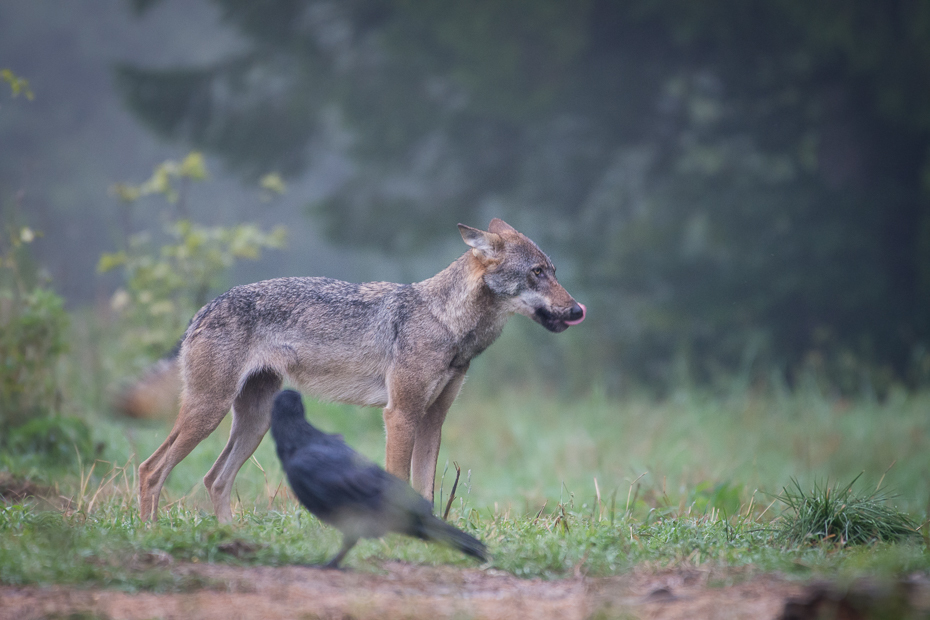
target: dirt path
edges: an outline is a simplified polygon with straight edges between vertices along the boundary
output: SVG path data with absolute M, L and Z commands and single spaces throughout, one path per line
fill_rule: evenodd
M 742 576 L 739 571 L 713 572 L 696 569 L 659 572 L 634 572 L 623 576 L 597 579 L 581 577 L 559 581 L 523 580 L 501 571 L 417 566 L 391 561 L 383 565 L 383 574 L 375 574 L 302 567 L 239 567 L 224 565 L 177 564 L 171 568 L 181 578 L 205 586 L 189 592 L 167 594 L 141 593 L 131 594 L 114 590 L 53 587 L 0 587 L 0 620 L 29 620 L 41 618 L 176 619 L 275 619 L 279 618 L 362 619 L 404 618 L 409 619 L 458 618 L 488 619 L 541 618 L 580 620 L 588 617 L 670 619 L 723 618 L 815 618 L 818 605 L 828 604 L 845 610 L 850 594 L 840 594 L 825 585 L 794 583 L 776 575 Z M 930 613 L 930 582 L 924 577 L 907 590 L 907 604 Z M 873 592 L 866 607 L 887 609 L 891 589 Z M 857 613 L 861 605 L 848 618 L 868 617 Z

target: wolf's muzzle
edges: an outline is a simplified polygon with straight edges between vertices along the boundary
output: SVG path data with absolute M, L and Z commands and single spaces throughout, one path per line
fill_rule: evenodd
M 553 332 L 558 333 L 563 331 L 572 325 L 576 325 L 582 322 L 586 315 L 586 308 L 581 304 L 576 303 L 565 313 L 556 313 L 543 308 L 538 308 L 533 318 L 547 329 Z
M 586 313 L 586 307 L 582 304 L 576 303 L 572 308 L 567 319 L 563 322 L 570 326 L 579 324 L 585 319 Z

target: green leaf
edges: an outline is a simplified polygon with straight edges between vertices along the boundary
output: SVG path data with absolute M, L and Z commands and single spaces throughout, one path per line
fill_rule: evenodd
M 126 253 L 121 251 L 122 252 L 110 253 L 105 253 L 101 255 L 97 268 L 98 272 L 105 273 L 115 268 L 127 264 L 127 257 Z
M 9 83 L 11 88 L 13 97 L 16 97 L 22 94 L 29 100 L 33 100 L 34 95 L 30 88 L 28 80 L 18 77 L 9 69 L 2 69 L 0 72 L 0 79 Z
M 207 178 L 207 172 L 204 157 L 202 153 L 197 151 L 193 151 L 187 155 L 180 165 L 179 170 L 179 175 L 183 177 L 190 178 L 196 180 L 203 180 Z
M 284 194 L 286 191 L 286 186 L 284 181 L 280 174 L 275 172 L 264 175 L 259 182 L 260 187 L 278 194 Z

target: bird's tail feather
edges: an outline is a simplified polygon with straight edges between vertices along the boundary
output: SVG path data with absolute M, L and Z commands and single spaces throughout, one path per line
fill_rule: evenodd
M 487 548 L 483 542 L 436 517 L 430 517 L 424 525 L 424 538 L 447 544 L 471 556 L 483 561 L 487 561 Z

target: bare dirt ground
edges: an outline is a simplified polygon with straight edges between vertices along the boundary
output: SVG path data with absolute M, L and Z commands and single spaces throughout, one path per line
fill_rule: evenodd
M 41 618 L 99 618 L 136 620 L 153 618 L 252 619 L 304 618 L 337 619 L 404 619 L 469 618 L 479 619 L 550 618 L 573 620 L 593 617 L 667 619 L 732 618 L 869 618 L 873 612 L 898 609 L 904 613 L 886 617 L 928 617 L 930 613 L 930 582 L 925 575 L 895 584 L 862 584 L 842 591 L 833 585 L 792 581 L 777 575 L 749 575 L 744 572 L 679 569 L 671 571 L 637 571 L 621 576 L 605 578 L 576 577 L 559 581 L 523 580 L 502 571 L 419 566 L 387 561 L 379 574 L 300 567 L 247 567 L 179 563 L 171 568 L 176 575 L 204 586 L 184 593 L 130 593 L 105 589 L 83 589 L 58 586 L 0 587 L 0 620 L 29 620 Z

